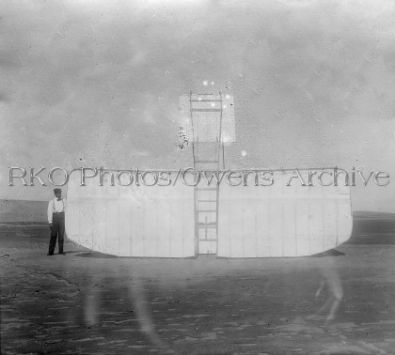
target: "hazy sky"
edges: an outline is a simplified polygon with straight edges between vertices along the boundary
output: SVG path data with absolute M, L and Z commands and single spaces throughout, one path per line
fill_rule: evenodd
M 237 143 L 228 148 L 229 167 L 283 167 L 340 166 L 348 170 L 355 166 L 366 170 L 384 170 L 393 174 L 392 183 L 385 188 L 353 189 L 353 205 L 355 209 L 395 210 L 395 20 L 395 2 L 391 1 L 174 1 L 3 1 L 0 17 L 0 139 L 1 149 L 0 174 L 0 198 L 48 199 L 52 189 L 8 187 L 8 166 L 54 167 L 103 166 L 115 168 L 144 167 L 176 167 L 179 156 L 176 145 L 179 96 L 192 90 L 201 90 L 203 80 L 215 81 L 214 89 L 232 90 L 235 99 Z M 244 158 L 240 153 L 243 149 L 248 153 Z

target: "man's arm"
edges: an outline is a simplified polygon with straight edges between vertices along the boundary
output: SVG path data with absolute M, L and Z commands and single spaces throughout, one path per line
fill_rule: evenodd
M 53 200 L 51 200 L 48 205 L 47 215 L 48 217 L 48 223 L 51 224 L 52 224 L 53 210 Z

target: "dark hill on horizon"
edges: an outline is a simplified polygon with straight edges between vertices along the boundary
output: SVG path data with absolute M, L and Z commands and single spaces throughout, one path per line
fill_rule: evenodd
M 47 210 L 48 202 L 46 201 L 15 200 L 4 199 L 0 199 L 0 223 L 47 223 Z

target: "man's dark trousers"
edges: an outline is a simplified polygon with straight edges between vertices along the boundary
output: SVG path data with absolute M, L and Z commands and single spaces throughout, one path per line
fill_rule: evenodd
M 58 238 L 58 243 L 59 253 L 63 253 L 64 236 L 65 226 L 65 216 L 64 212 L 56 212 L 58 213 L 53 213 L 52 226 L 51 228 L 50 241 L 48 254 L 52 255 L 54 252 L 57 236 Z

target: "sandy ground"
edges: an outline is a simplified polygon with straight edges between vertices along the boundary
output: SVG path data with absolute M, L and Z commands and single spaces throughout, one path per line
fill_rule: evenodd
M 67 255 L 46 256 L 49 234 L 46 226 L 3 225 L 0 230 L 1 296 L 1 349 L 3 354 L 276 354 L 395 354 L 395 245 L 389 243 L 375 244 L 371 243 L 347 244 L 338 249 L 343 255 L 302 258 L 248 259 L 217 259 L 213 257 L 200 257 L 196 259 L 152 259 L 118 258 L 92 253 L 67 243 L 66 247 Z

